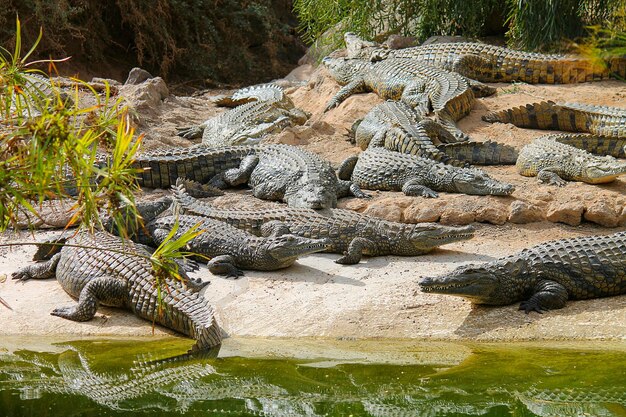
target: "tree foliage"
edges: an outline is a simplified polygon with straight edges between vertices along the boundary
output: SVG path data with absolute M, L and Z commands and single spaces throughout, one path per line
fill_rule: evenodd
M 366 38 L 379 40 L 391 34 L 411 35 L 423 40 L 434 35 L 460 35 L 468 37 L 484 36 L 498 31 L 502 34 L 506 33 L 510 45 L 522 49 L 558 49 L 564 39 L 571 40 L 586 34 L 586 27 L 615 19 L 624 0 L 476 0 L 471 2 L 451 0 L 394 0 L 390 1 L 340 0 L 294 0 L 294 8 L 300 19 L 300 28 L 306 41 L 310 43 L 317 41 L 325 32 L 334 27 L 340 27 L 342 31 L 352 31 Z

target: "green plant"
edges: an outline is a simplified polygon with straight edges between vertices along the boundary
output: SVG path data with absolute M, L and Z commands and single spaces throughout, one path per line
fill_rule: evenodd
M 21 26 L 18 18 L 14 52 L 0 50 L 0 232 L 17 223 L 18 212 L 24 208 L 36 215 L 36 208 L 43 200 L 67 198 L 69 194 L 75 194 L 73 224 L 89 229 L 102 228 L 102 214 L 108 214 L 121 236 L 126 235 L 127 219 L 138 219 L 134 195 L 139 189 L 136 179 L 138 171 L 131 165 L 142 141 L 130 126 L 128 111 L 119 101 L 113 101 L 107 87 L 102 98 L 84 82 L 76 80 L 73 98 L 62 93 L 52 80 L 40 71 L 31 68 L 38 61 L 28 61 L 41 38 L 41 33 L 35 43 L 25 55 L 21 56 Z M 178 266 L 173 259 L 187 255 L 179 250 L 199 233 L 194 229 L 175 239 L 168 238 L 150 258 L 159 292 L 165 276 L 179 279 Z M 80 86 L 84 92 L 95 105 L 81 108 Z M 103 158 L 98 147 L 110 150 L 110 154 Z

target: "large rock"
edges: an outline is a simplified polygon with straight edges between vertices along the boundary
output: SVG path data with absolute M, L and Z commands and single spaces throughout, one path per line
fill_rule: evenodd
M 547 220 L 554 222 L 559 222 L 574 226 L 581 224 L 584 207 L 581 201 L 570 200 L 568 201 L 554 201 L 548 205 L 546 216 Z
M 153 78 L 149 78 L 138 84 L 125 84 L 120 90 L 119 94 L 127 99 L 130 106 L 138 110 L 153 109 L 159 107 L 164 99 L 169 96 L 169 90 L 164 80 L 160 77 L 155 77 Z
M 544 220 L 545 217 L 544 212 L 541 208 L 534 204 L 521 200 L 515 200 L 509 207 L 509 213 L 508 218 L 509 222 L 513 223 L 522 224 L 536 222 Z
M 621 218 L 622 207 L 617 208 L 613 202 L 605 200 L 595 200 L 587 206 L 584 215 L 584 219 L 591 222 L 599 224 L 606 227 L 617 227 Z
M 403 213 L 404 221 L 408 223 L 437 222 L 440 218 L 446 205 L 445 201 L 426 201 L 422 202 L 415 202 L 406 208 Z
M 478 207 L 476 211 L 475 217 L 475 221 L 479 222 L 488 223 L 499 225 L 506 223 L 508 216 L 508 211 L 505 205 L 499 202 L 495 201 L 494 197 L 488 200 L 488 204 Z
M 475 219 L 475 215 L 474 210 L 464 210 L 460 208 L 451 206 L 445 208 L 440 218 L 440 223 L 448 225 L 464 225 L 472 223 Z

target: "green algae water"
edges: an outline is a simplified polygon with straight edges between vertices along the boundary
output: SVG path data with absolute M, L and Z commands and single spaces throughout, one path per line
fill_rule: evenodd
M 188 340 L 170 338 L 155 340 L 89 340 L 49 342 L 7 338 L 0 342 L 0 416 L 251 416 L 626 416 L 626 346 L 609 347 L 604 344 L 552 346 L 517 344 L 498 345 L 392 342 L 308 342 L 272 340 L 227 340 L 221 350 L 197 358 L 184 354 L 191 344 Z

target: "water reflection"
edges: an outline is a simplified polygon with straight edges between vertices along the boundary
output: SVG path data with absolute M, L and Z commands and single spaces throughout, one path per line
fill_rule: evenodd
M 337 363 L 310 360 L 260 359 L 237 357 L 216 358 L 216 351 L 202 356 L 171 356 L 175 349 L 160 342 L 83 342 L 57 344 L 56 351 L 42 352 L 15 350 L 0 354 L 0 412 L 10 416 L 33 415 L 121 415 L 130 410 L 135 414 L 159 415 L 166 412 L 183 415 L 232 415 L 275 416 L 476 416 L 626 416 L 626 353 L 619 351 L 528 349 L 474 347 L 471 355 L 460 363 L 429 363 L 423 361 L 407 364 Z

